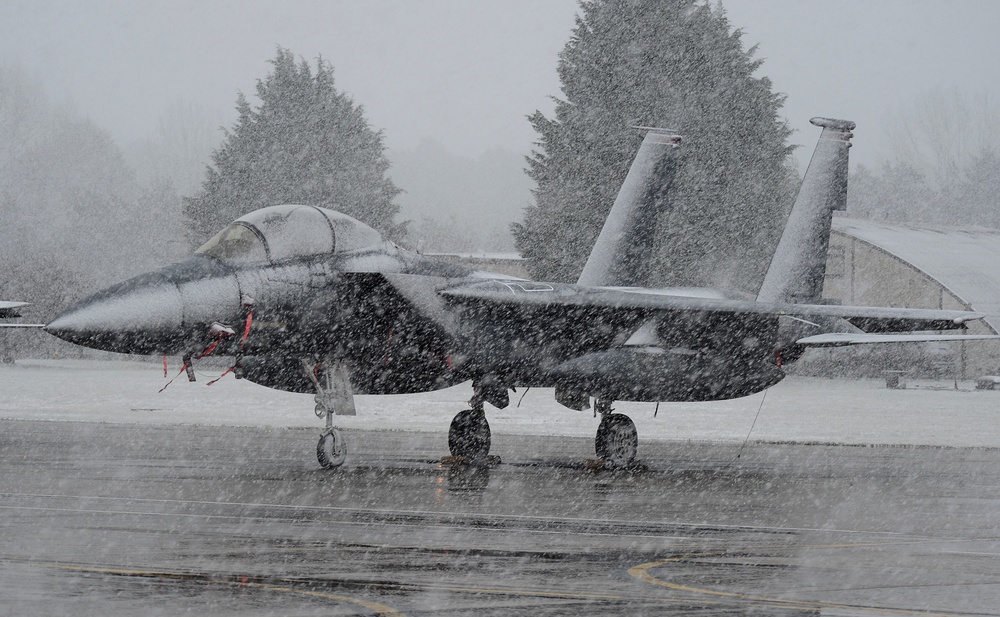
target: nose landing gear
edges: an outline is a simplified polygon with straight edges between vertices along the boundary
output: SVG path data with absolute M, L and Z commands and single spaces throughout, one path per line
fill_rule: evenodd
M 341 466 L 346 459 L 347 453 L 346 440 L 340 430 L 333 426 L 333 415 L 356 415 L 347 363 L 342 360 L 334 360 L 318 364 L 311 360 L 303 360 L 303 366 L 316 391 L 315 399 L 316 403 L 315 412 L 318 417 L 325 417 L 326 426 L 317 443 L 317 459 L 321 467 L 329 469 Z

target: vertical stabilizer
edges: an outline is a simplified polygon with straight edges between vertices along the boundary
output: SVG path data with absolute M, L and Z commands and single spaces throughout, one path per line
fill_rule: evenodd
M 812 118 L 809 122 L 823 129 L 785 227 L 757 298 L 761 302 L 815 303 L 821 300 L 833 210 L 845 210 L 848 178 L 848 151 L 855 123 L 851 121 L 823 118 Z
M 680 142 L 680 137 L 662 129 L 650 129 L 643 141 L 578 281 L 579 285 L 630 287 L 648 285 L 649 269 L 654 245 L 657 214 L 667 206 L 666 196 L 673 179 L 676 162 L 674 153 Z

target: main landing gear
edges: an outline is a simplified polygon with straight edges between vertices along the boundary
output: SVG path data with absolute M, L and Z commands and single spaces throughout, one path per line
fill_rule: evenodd
M 619 413 L 613 413 L 612 401 L 604 399 L 595 399 L 595 409 L 602 417 L 595 439 L 595 453 L 606 467 L 614 469 L 627 469 L 635 465 L 638 448 L 638 437 L 634 422 L 626 415 Z M 484 412 L 483 399 L 475 394 L 470 402 L 472 408 L 458 413 L 451 422 L 448 439 L 451 454 L 473 464 L 479 464 L 488 461 L 491 444 L 491 431 Z
M 319 364 L 309 360 L 303 360 L 303 367 L 316 390 L 315 399 L 316 403 L 315 412 L 318 417 L 325 418 L 326 426 L 317 443 L 317 459 L 321 467 L 329 469 L 341 466 L 346 459 L 347 453 L 346 441 L 341 431 L 333 425 L 333 415 L 356 415 L 348 368 L 343 360 L 335 360 Z
M 614 413 L 611 407 L 612 401 L 603 399 L 595 399 L 595 411 L 601 414 L 602 418 L 598 428 L 595 440 L 595 451 L 598 458 L 604 461 L 605 465 L 612 468 L 626 468 L 634 464 L 637 455 L 638 439 L 635 424 L 628 416 L 618 413 Z
M 482 463 L 487 461 L 491 445 L 491 431 L 485 415 L 483 401 L 478 395 L 474 395 L 471 402 L 472 408 L 458 413 L 451 422 L 448 439 L 451 455 L 473 463 Z

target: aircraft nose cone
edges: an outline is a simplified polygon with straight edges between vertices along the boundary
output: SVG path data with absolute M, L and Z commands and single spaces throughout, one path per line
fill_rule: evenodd
M 73 343 L 101 350 L 137 354 L 173 353 L 176 341 L 182 338 L 183 306 L 181 295 L 175 284 L 161 279 L 145 279 L 141 277 L 107 289 L 88 298 L 66 311 L 44 327 L 47 332 Z

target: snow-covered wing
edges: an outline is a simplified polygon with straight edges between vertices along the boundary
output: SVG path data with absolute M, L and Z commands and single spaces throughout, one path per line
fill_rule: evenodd
M 29 303 L 23 302 L 0 301 L 0 318 L 4 318 L 19 317 L 20 315 L 18 309 L 29 305 Z
M 830 333 L 805 337 L 797 340 L 795 344 L 807 347 L 834 347 L 881 343 L 936 342 L 982 340 L 1000 340 L 1000 335 L 953 335 L 931 334 L 878 334 Z
M 530 309 L 541 307 L 574 309 L 589 308 L 599 311 L 634 311 L 651 315 L 658 313 L 685 312 L 783 315 L 807 318 L 812 317 L 840 317 L 866 332 L 899 332 L 960 329 L 969 321 L 981 319 L 983 315 L 975 312 L 920 309 L 841 306 L 758 302 L 747 300 L 667 295 L 637 288 L 599 288 L 553 283 L 490 280 L 490 281 L 467 282 L 439 290 L 440 295 L 455 302 L 500 305 Z

